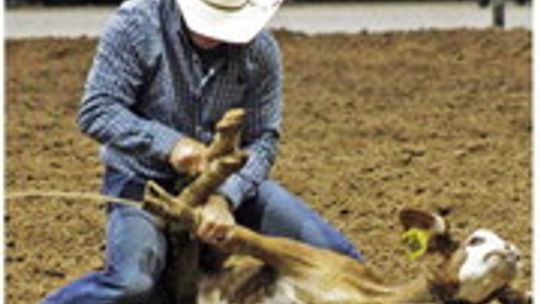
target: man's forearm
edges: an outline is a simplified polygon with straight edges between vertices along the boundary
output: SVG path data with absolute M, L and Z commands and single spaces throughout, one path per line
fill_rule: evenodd
M 109 100 L 113 97 L 101 96 L 97 96 L 86 99 L 79 110 L 78 124 L 82 131 L 102 144 L 109 145 L 138 157 L 143 157 L 157 159 L 163 161 L 167 161 L 170 152 L 178 141 L 184 137 L 181 133 L 156 121 L 148 120 L 139 117 L 115 101 Z

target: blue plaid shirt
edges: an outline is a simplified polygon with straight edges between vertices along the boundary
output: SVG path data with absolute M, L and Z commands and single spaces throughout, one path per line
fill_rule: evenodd
M 78 119 L 81 130 L 102 144 L 101 157 L 105 164 L 133 177 L 164 180 L 181 179 L 168 162 L 168 156 L 174 145 L 184 137 L 194 138 L 204 143 L 212 141 L 214 125 L 228 109 L 242 107 L 248 112 L 242 135 L 242 146 L 251 154 L 245 167 L 226 181 L 219 190 L 236 207 L 242 202 L 256 194 L 257 186 L 266 179 L 276 157 L 280 125 L 282 118 L 282 75 L 281 56 L 278 45 L 269 32 L 263 31 L 250 43 L 242 46 L 228 45 L 224 47 L 223 54 L 214 60 L 204 70 L 198 52 L 193 47 L 184 28 L 180 11 L 174 0 L 130 0 L 123 3 L 106 25 L 101 37 L 87 81 Z

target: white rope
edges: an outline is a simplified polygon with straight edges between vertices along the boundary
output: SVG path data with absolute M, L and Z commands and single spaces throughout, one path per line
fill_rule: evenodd
M 128 199 L 98 194 L 86 192 L 79 192 L 57 191 L 43 191 L 35 190 L 33 191 L 20 191 L 10 192 L 6 193 L 5 198 L 7 200 L 19 199 L 36 197 L 49 197 L 60 198 L 77 199 L 81 199 L 90 200 L 98 202 L 110 202 L 112 201 L 140 208 L 142 206 L 142 202 Z

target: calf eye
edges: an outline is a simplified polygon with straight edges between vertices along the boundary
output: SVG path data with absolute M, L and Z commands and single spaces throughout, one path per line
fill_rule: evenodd
M 474 237 L 470 239 L 468 243 L 468 246 L 477 246 L 483 244 L 485 241 L 485 239 L 481 237 Z

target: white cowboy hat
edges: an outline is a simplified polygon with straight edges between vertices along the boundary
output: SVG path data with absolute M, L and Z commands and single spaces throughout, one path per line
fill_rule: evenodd
M 184 19 L 189 29 L 199 34 L 218 40 L 231 43 L 246 43 L 254 38 L 270 19 L 279 7 L 283 0 L 176 0 L 179 6 Z

